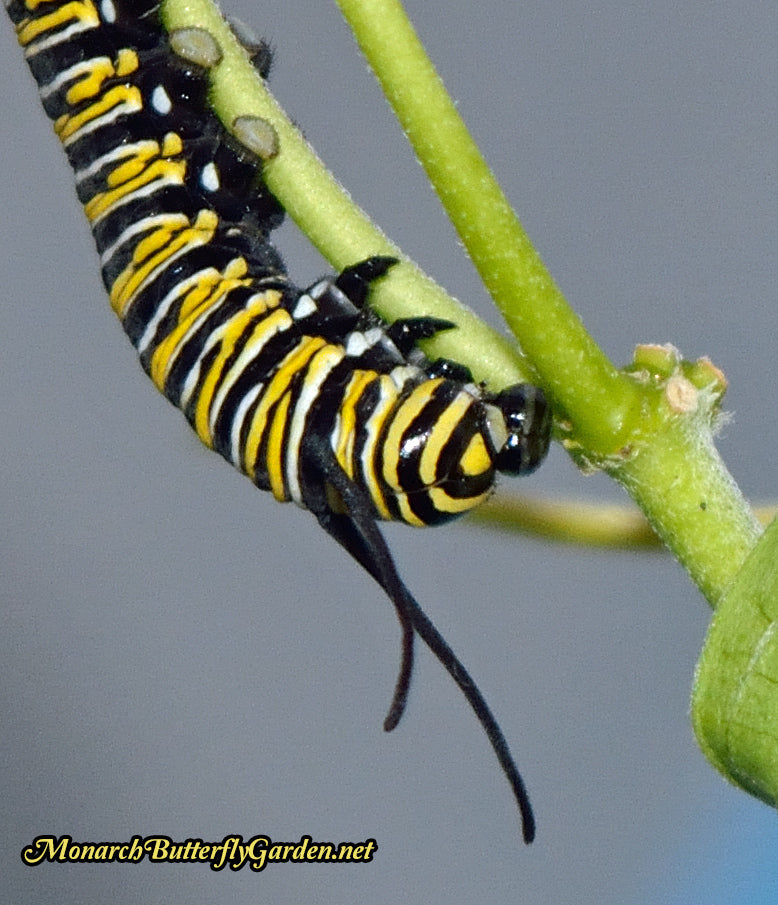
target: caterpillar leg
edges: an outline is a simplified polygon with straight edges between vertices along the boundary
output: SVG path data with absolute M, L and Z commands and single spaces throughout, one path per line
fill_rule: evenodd
M 336 287 L 357 307 L 363 307 L 370 289 L 370 284 L 388 271 L 391 266 L 398 263 L 398 259 L 390 256 L 380 256 L 376 255 L 361 261 L 344 269 L 335 280 Z
M 398 259 L 388 256 L 373 256 L 344 269 L 335 280 L 335 286 L 359 309 L 363 309 L 373 282 L 381 277 L 393 266 L 398 263 Z M 456 327 L 455 323 L 447 320 L 430 316 L 418 316 L 399 319 L 385 327 L 385 332 L 403 356 L 407 356 L 415 347 L 418 341 L 431 338 L 438 332 Z
M 407 357 L 414 348 L 419 340 L 430 339 L 440 331 L 455 328 L 456 324 L 447 320 L 429 316 L 417 316 L 397 320 L 386 326 L 386 335 L 390 338 L 402 355 Z

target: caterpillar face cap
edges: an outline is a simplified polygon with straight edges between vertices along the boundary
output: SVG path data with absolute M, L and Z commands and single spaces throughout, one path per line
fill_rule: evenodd
M 551 409 L 542 390 L 531 384 L 518 384 L 504 390 L 488 400 L 487 407 L 491 438 L 495 449 L 494 460 L 497 471 L 513 475 L 526 475 L 535 470 L 543 460 L 548 450 L 551 435 L 552 419 Z

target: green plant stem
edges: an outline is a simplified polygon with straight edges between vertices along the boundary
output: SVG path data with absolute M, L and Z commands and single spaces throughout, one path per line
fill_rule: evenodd
M 691 710 L 693 723 L 698 742 L 708 758 L 728 779 L 774 807 L 778 801 L 778 621 L 778 521 L 773 521 L 755 546 L 713 617 L 696 671 Z
M 659 432 L 623 465 L 610 469 L 611 473 L 635 499 L 654 529 L 682 564 L 714 609 L 736 576 L 763 530 L 716 451 L 708 425 L 697 423 L 698 418 L 668 417 Z
M 493 496 L 466 516 L 468 523 L 505 532 L 510 531 L 546 538 L 555 542 L 604 548 L 656 551 L 661 548 L 662 542 L 643 514 L 632 504 L 588 501 L 570 498 L 556 498 L 518 493 L 502 492 Z M 778 515 L 776 505 L 753 506 L 754 514 L 763 528 Z
M 641 513 L 634 506 L 581 501 L 574 499 L 550 499 L 546 497 L 499 493 L 467 515 L 467 524 L 504 531 L 518 531 L 558 542 L 613 549 L 660 550 L 660 540 Z

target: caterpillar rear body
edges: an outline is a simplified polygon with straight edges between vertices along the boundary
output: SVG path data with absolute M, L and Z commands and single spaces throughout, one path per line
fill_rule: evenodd
M 404 710 L 412 671 L 414 634 L 421 636 L 465 694 L 487 734 L 520 806 L 525 841 L 534 837 L 534 820 L 523 784 L 498 724 L 471 678 L 400 579 L 376 522 L 395 519 L 417 527 L 449 521 L 483 501 L 492 491 L 497 473 L 526 474 L 539 465 L 549 445 L 551 418 L 542 390 L 524 383 L 492 395 L 473 382 L 465 368 L 446 361 L 429 362 L 415 344 L 454 324 L 425 316 L 387 324 L 365 305 L 371 284 L 390 269 L 395 259 L 374 255 L 303 290 L 291 282 L 269 236 L 284 218 L 282 208 L 261 180 L 262 140 L 274 154 L 272 129 L 248 148 L 228 133 L 207 105 L 208 67 L 218 63 L 220 49 L 205 31 L 165 33 L 157 4 L 146 0 L 13 0 L 6 4 L 45 107 L 74 171 L 77 191 L 93 233 L 110 302 L 154 384 L 185 416 L 201 440 L 279 501 L 292 501 L 313 513 L 321 524 L 380 584 L 396 607 L 403 634 L 401 666 L 385 728 L 394 729 Z M 251 49 L 264 75 L 270 64 L 266 46 Z

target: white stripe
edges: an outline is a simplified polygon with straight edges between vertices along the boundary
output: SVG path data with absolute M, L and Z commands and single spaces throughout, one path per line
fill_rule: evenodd
M 354 332 L 348 335 L 345 346 L 345 352 L 349 357 L 358 358 L 369 348 L 366 335 L 362 332 Z
M 150 284 L 157 280 L 160 275 L 179 258 L 190 252 L 192 250 L 205 244 L 210 240 L 206 237 L 198 236 L 196 240 L 191 241 L 186 245 L 167 258 L 147 275 L 141 283 L 133 292 L 129 304 L 125 306 L 125 317 L 127 312 L 134 304 L 137 298 L 145 289 Z
M 303 293 L 298 299 L 296 304 L 292 312 L 292 316 L 295 321 L 301 320 L 313 314 L 318 310 L 314 300 L 309 293 Z
M 214 163 L 210 162 L 202 169 L 200 177 L 200 182 L 203 188 L 207 191 L 214 192 L 218 190 L 220 186 L 220 178 L 218 169 Z
M 260 383 L 253 387 L 242 399 L 236 411 L 234 419 L 231 427 L 230 440 L 230 459 L 233 464 L 242 471 L 246 472 L 245 463 L 241 462 L 241 455 L 240 436 L 244 422 L 250 409 L 264 388 L 264 384 Z
M 55 93 L 66 83 L 72 81 L 76 81 L 81 74 L 90 72 L 96 63 L 104 62 L 111 63 L 108 57 L 97 57 L 78 63 L 71 67 L 57 74 L 53 80 L 40 88 L 40 97 L 45 100 L 51 95 Z
M 328 345 L 319 350 L 310 360 L 316 364 L 313 376 L 307 375 L 294 408 L 288 433 L 285 460 L 286 484 L 293 501 L 304 508 L 299 478 L 300 450 L 308 413 L 320 395 L 322 385 L 335 367 L 342 362 L 345 356 L 344 350 L 340 346 Z M 330 358 L 325 362 L 317 361 L 326 352 Z
M 312 299 L 317 299 L 326 293 L 332 284 L 330 279 L 325 278 L 319 281 L 307 290 L 307 294 L 311 296 Z
M 142 160 L 146 160 L 143 150 L 160 151 L 160 144 L 150 138 L 133 144 L 121 144 L 102 156 L 95 159 L 86 167 L 75 172 L 75 178 L 77 184 L 91 177 L 108 165 L 128 157 L 136 156 Z
M 177 283 L 169 293 L 162 299 L 148 323 L 137 345 L 138 354 L 142 355 L 147 349 L 155 334 L 159 324 L 168 314 L 174 303 L 185 293 L 196 286 L 199 281 L 207 274 L 218 273 L 214 268 L 206 268 Z
M 413 380 L 423 373 L 418 367 L 411 365 L 404 365 L 395 368 L 388 374 L 399 390 L 402 390 L 407 382 Z
M 163 85 L 159 84 L 153 89 L 150 100 L 152 106 L 160 115 L 168 115 L 172 109 L 172 102 Z
M 191 223 L 184 215 L 172 213 L 166 213 L 143 218 L 125 229 L 113 243 L 104 249 L 100 256 L 101 266 L 105 266 L 120 247 L 137 235 L 144 232 L 150 231 L 158 227 L 163 227 L 171 223 L 176 228 L 187 228 Z
M 63 145 L 66 149 L 70 145 L 80 140 L 85 136 L 108 125 L 123 115 L 127 115 L 139 112 L 143 109 L 142 99 L 127 99 L 102 115 L 90 120 L 75 132 L 63 140 Z
M 278 322 L 275 329 L 271 332 L 260 330 L 260 335 L 250 339 L 246 344 L 235 361 L 230 367 L 213 399 L 209 420 L 209 427 L 211 435 L 213 436 L 217 419 L 228 393 L 245 371 L 262 352 L 269 341 L 291 327 L 291 321 Z M 255 296 L 251 296 L 247 301 L 244 310 L 249 309 Z M 256 328 L 261 328 L 261 323 L 256 325 Z
M 116 20 L 116 10 L 114 4 L 109 0 L 103 0 L 100 4 L 101 14 L 104 20 L 109 23 L 114 23 Z
M 50 35 L 44 39 L 28 44 L 24 51 L 25 58 L 28 59 L 49 48 L 55 46 L 60 43 L 68 41 L 75 34 L 84 31 L 99 27 L 99 21 L 87 21 L 79 20 L 69 27 L 61 31 Z
M 202 362 L 208 353 L 220 344 L 225 334 L 232 327 L 232 316 L 211 333 L 186 377 L 182 390 L 180 406 L 182 410 L 188 403 L 200 377 Z M 228 298 L 234 287 L 227 287 L 220 294 L 201 314 L 180 339 L 173 355 L 169 358 L 167 366 L 167 374 L 171 370 L 177 357 L 206 318 L 210 317 L 217 309 Z M 286 330 L 291 323 L 291 319 L 289 322 L 281 325 L 280 329 L 275 331 Z M 245 310 L 253 295 L 247 301 L 241 310 Z M 257 351 L 261 351 L 261 346 Z
M 365 441 L 360 456 L 360 470 L 366 487 L 370 488 L 374 483 L 380 486 L 384 484 L 382 473 L 382 463 L 378 463 L 376 468 L 373 463 L 376 445 L 380 433 L 379 429 L 385 420 L 386 412 L 395 404 L 399 394 L 390 382 L 379 378 L 379 387 L 380 395 L 374 406 L 372 411 L 365 424 Z M 335 438 L 333 436 L 333 447 Z
M 134 200 L 152 195 L 166 186 L 179 186 L 183 184 L 183 180 L 176 174 L 156 178 L 151 182 L 145 184 L 134 191 L 119 197 L 105 210 L 97 217 L 90 222 L 93 229 L 102 219 L 116 211 L 120 207 L 133 202 Z
M 229 326 L 229 320 L 216 330 L 212 331 L 199 355 L 187 373 L 182 389 L 180 405 L 182 409 L 188 404 L 199 381 L 203 359 L 208 352 L 221 342 L 224 332 Z M 180 338 L 173 353 L 168 359 L 166 367 L 167 375 L 172 370 L 178 357 L 193 335 L 201 326 L 205 320 L 213 314 L 224 301 L 229 292 L 225 289 L 217 299 L 205 308 Z

